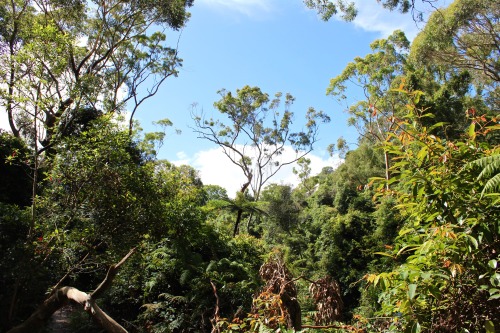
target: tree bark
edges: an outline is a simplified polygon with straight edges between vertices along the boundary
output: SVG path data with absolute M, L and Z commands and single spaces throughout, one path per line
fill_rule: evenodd
M 241 221 L 243 213 L 243 208 L 239 208 L 237 212 L 237 216 L 234 227 L 233 233 L 233 237 L 237 237 L 235 236 L 238 235 L 239 231 L 239 228 Z M 247 180 L 248 180 L 242 187 L 240 191 L 244 196 L 247 189 L 251 182 L 252 178 L 252 174 L 250 173 Z
M 73 287 L 61 287 L 52 292 L 49 298 L 45 300 L 43 304 L 39 306 L 37 310 L 24 322 L 8 331 L 7 333 L 36 333 L 41 331 L 46 323 L 55 312 L 66 304 L 71 301 L 75 302 L 81 305 L 85 311 L 89 313 L 96 321 L 100 325 L 109 333 L 129 333 L 125 329 L 112 318 L 99 308 L 95 302 L 95 298 L 100 295 L 111 285 L 112 281 L 121 265 L 135 252 L 135 247 L 118 263 L 110 267 L 105 278 L 96 290 L 91 294 L 83 292 Z

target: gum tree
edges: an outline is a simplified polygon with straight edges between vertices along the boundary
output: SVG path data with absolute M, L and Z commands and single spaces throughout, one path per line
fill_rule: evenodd
M 0 90 L 0 105 L 6 110 L 12 134 L 17 137 L 24 136 L 30 140 L 39 154 L 53 146 L 60 137 L 70 135 L 76 126 L 85 123 L 103 113 L 114 113 L 123 111 L 126 103 L 131 112 L 129 128 L 132 132 L 134 115 L 143 101 L 153 96 L 167 77 L 177 74 L 181 61 L 177 56 L 176 50 L 166 45 L 165 29 L 180 29 L 190 16 L 186 9 L 192 5 L 192 0 L 158 1 L 125 1 L 121 0 L 87 1 L 80 0 L 66 1 L 45 0 L 37 1 L 21 0 L 1 1 L 0 13 L 2 24 L 0 31 L 0 77 L 4 83 Z
M 349 63 L 339 76 L 332 78 L 326 92 L 342 101 L 347 99 L 347 90 L 353 85 L 360 87 L 364 94 L 365 99 L 348 106 L 347 112 L 350 116 L 348 123 L 356 128 L 361 137 L 375 143 L 381 143 L 385 140 L 387 132 L 394 132 L 397 128 L 397 118 L 401 108 L 406 104 L 401 99 L 398 93 L 392 89 L 398 88 L 405 73 L 405 68 L 407 61 L 407 53 L 409 49 L 409 42 L 402 31 L 396 31 L 388 38 L 374 41 L 370 46 L 374 52 L 363 57 L 356 57 L 353 62 Z M 390 179 L 388 154 L 384 153 L 386 168 L 386 179 Z
M 226 121 L 214 119 L 205 119 L 201 116 L 195 116 L 196 132 L 199 137 L 210 141 L 218 145 L 229 159 L 242 170 L 245 180 L 239 192 L 243 194 L 251 187 L 254 200 L 258 200 L 264 185 L 283 167 L 293 163 L 307 155 L 312 150 L 318 134 L 319 122 L 330 121 L 326 115 L 311 108 L 307 112 L 304 126 L 302 130 L 294 131 L 292 125 L 294 114 L 290 108 L 295 99 L 290 94 L 286 94 L 282 103 L 283 94 L 279 93 L 272 99 L 258 87 L 246 86 L 237 90 L 235 95 L 224 90 L 218 91 L 222 98 L 213 105 L 222 115 L 227 117 Z M 235 226 L 235 235 L 237 232 L 243 211 L 239 210 Z M 284 156 L 287 147 L 294 149 L 295 154 L 289 158 Z

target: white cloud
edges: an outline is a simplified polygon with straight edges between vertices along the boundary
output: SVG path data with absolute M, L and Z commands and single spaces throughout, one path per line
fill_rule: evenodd
M 398 10 L 390 11 L 384 8 L 379 2 L 372 0 L 354 0 L 355 3 L 358 9 L 358 15 L 353 22 L 355 25 L 367 31 L 371 31 L 380 33 L 381 37 L 386 37 L 396 30 L 403 30 L 407 36 L 409 40 L 412 40 L 424 26 L 425 22 L 415 22 L 411 13 L 401 14 Z M 425 3 L 417 9 L 423 12 L 424 20 L 427 18 L 430 12 L 438 8 L 447 6 L 452 0 L 438 0 L 430 4 Z
M 269 0 L 198 0 L 198 3 L 207 5 L 218 10 L 226 10 L 235 11 L 239 13 L 243 14 L 247 16 L 254 16 L 258 14 L 266 13 L 271 11 L 272 7 Z
M 182 151 L 177 153 L 176 154 L 177 159 L 171 163 L 178 166 L 183 165 L 189 165 L 190 161 L 190 159 L 186 153 Z
M 355 20 L 353 21 L 354 25 L 359 27 L 364 30 L 376 32 L 380 33 L 381 37 L 387 37 L 394 31 L 399 29 L 404 31 L 410 40 L 415 37 L 419 30 L 412 18 L 411 14 L 402 14 L 397 11 L 390 11 L 382 7 L 382 5 L 376 1 L 370 0 L 354 0 L 358 9 L 358 14 Z
M 183 152 L 176 153 L 179 160 L 171 161 L 176 165 L 189 164 L 199 171 L 202 180 L 204 184 L 209 184 L 218 185 L 226 189 L 228 194 L 233 197 L 243 184 L 245 178 L 240 168 L 231 162 L 224 154 L 221 148 L 215 148 L 198 152 L 193 157 L 189 157 Z M 342 161 L 338 158 L 329 157 L 325 158 L 313 153 L 306 155 L 311 161 L 311 175 L 317 175 L 325 166 L 337 167 Z M 294 165 L 289 165 L 284 167 L 266 184 L 273 183 L 286 184 L 295 186 L 299 184 L 299 178 L 292 172 Z M 291 147 L 287 147 L 281 157 L 283 161 L 294 159 L 295 153 Z
M 176 153 L 176 157 L 180 160 L 186 160 L 188 158 L 187 154 L 183 151 L 178 152 Z

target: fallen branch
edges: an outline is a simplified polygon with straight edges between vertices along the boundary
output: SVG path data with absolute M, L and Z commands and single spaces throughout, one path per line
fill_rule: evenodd
M 210 280 L 210 283 L 212 287 L 214 295 L 216 299 L 216 306 L 214 316 L 211 320 L 212 325 L 212 329 L 211 333 L 216 333 L 220 332 L 218 325 L 217 325 L 220 319 L 219 314 L 219 298 L 215 284 Z
M 129 333 L 125 329 L 112 318 L 99 308 L 99 306 L 95 303 L 95 299 L 102 295 L 105 290 L 110 286 L 120 267 L 135 251 L 135 247 L 118 263 L 110 267 L 105 278 L 94 292 L 89 294 L 72 287 L 63 287 L 56 289 L 32 315 L 24 322 L 8 331 L 7 333 L 36 333 L 41 331 L 48 320 L 54 313 L 70 301 L 72 301 L 82 305 L 83 309 L 91 315 L 96 321 L 100 325 L 109 333 Z

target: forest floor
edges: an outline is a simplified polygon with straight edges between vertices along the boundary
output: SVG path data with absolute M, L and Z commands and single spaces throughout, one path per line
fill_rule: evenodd
M 77 310 L 71 305 L 66 305 L 54 313 L 52 317 L 47 325 L 47 331 L 51 333 L 72 333 L 70 325 L 71 317 L 72 313 Z

